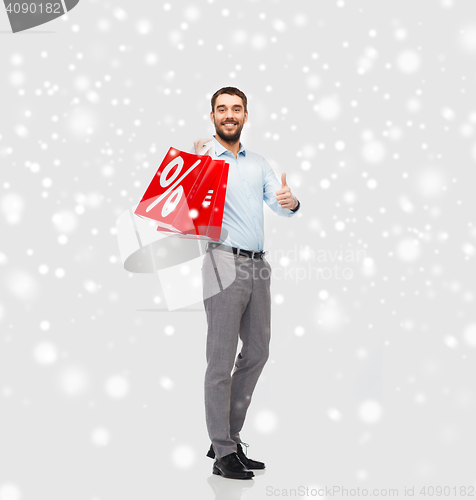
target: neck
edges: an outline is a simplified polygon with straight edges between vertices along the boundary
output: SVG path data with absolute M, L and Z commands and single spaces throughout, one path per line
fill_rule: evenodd
M 214 137 L 220 144 L 228 150 L 232 152 L 236 158 L 239 151 L 240 142 L 239 138 L 237 141 L 233 142 L 224 141 L 217 133 Z

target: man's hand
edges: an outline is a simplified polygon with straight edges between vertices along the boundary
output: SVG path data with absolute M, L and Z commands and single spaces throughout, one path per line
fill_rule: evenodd
M 286 175 L 287 174 L 283 173 L 281 178 L 282 182 L 282 185 L 280 189 L 276 191 L 276 197 L 278 202 L 282 208 L 287 208 L 293 210 L 297 207 L 298 203 L 297 199 L 293 196 L 291 191 L 289 187 L 286 183 Z
M 199 139 L 195 141 L 194 140 L 195 154 L 199 154 L 200 152 L 203 148 L 204 144 L 208 142 L 214 140 L 211 138 L 207 138 L 203 139 Z

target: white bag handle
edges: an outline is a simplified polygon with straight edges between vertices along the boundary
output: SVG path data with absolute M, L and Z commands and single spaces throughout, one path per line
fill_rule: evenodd
M 207 154 L 213 158 L 216 159 L 217 157 L 214 147 L 214 145 L 213 140 L 210 141 L 204 144 L 202 150 L 197 154 L 202 155 Z

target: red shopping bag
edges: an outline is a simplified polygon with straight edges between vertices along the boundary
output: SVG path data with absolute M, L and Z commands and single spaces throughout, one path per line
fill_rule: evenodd
M 219 240 L 221 237 L 222 223 L 229 166 L 224 160 L 212 160 L 211 164 L 213 168 L 217 168 L 218 172 L 213 183 L 210 187 L 197 217 L 194 220 L 194 225 L 197 233 L 205 238 L 203 239 Z
M 192 217 L 193 225 L 189 230 L 183 231 L 183 234 L 190 237 L 195 236 L 199 239 L 220 240 L 222 232 L 222 223 L 227 183 L 229 168 L 229 164 L 222 160 L 212 160 L 204 167 L 211 171 L 209 177 L 204 177 L 202 181 L 202 186 L 207 185 L 209 180 L 213 178 L 213 182 L 210 186 L 200 207 L 196 216 Z M 163 231 L 163 228 L 157 230 Z
M 229 165 L 223 160 L 212 160 L 210 156 L 193 154 L 180 151 L 174 148 L 170 148 L 148 187 L 135 211 L 137 215 L 158 221 L 158 231 L 171 232 L 208 239 L 212 239 L 211 234 L 221 230 L 224 202 Z

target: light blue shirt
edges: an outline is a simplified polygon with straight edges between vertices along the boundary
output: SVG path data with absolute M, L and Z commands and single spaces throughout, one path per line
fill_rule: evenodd
M 213 137 L 215 151 L 218 159 L 224 160 L 229 164 L 229 168 L 222 226 L 228 233 L 227 237 L 223 240 L 224 233 L 220 241 L 231 246 L 247 250 L 264 250 L 264 224 L 263 201 L 278 215 L 285 217 L 292 217 L 300 210 L 300 202 L 295 212 L 290 209 L 283 209 L 279 204 L 276 198 L 276 191 L 281 188 L 281 183 L 277 178 L 272 168 L 264 157 L 244 148 L 241 142 L 237 158 Z

